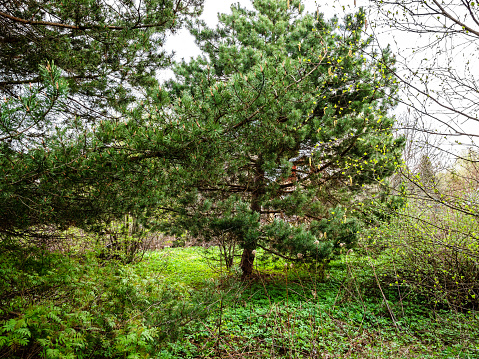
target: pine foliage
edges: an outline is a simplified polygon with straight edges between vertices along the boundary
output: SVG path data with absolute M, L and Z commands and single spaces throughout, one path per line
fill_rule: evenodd
M 232 232 L 244 249 L 241 268 L 249 274 L 245 261 L 251 264 L 254 259 L 254 250 L 260 247 L 291 259 L 326 259 L 339 245 L 353 245 L 358 225 L 351 216 L 353 204 L 358 204 L 363 186 L 380 181 L 392 174 L 396 167 L 404 141 L 393 137 L 392 130 L 394 119 L 388 112 L 396 105 L 392 97 L 397 88 L 391 72 L 394 66 L 394 58 L 389 51 L 371 52 L 370 41 L 361 34 L 366 21 L 363 11 L 347 16 L 341 24 L 338 19 L 326 20 L 319 14 L 305 14 L 299 1 L 254 1 L 254 10 L 250 11 L 237 5 L 231 7 L 232 13 L 219 15 L 219 24 L 216 29 L 209 29 L 203 24 L 192 26 L 192 32 L 205 55 L 175 66 L 176 80 L 170 82 L 168 94 L 157 96 L 163 99 L 168 95 L 171 101 L 168 113 L 163 110 L 149 112 L 152 118 L 160 119 L 174 134 L 167 135 L 191 144 L 187 151 L 189 167 L 177 166 L 173 172 L 180 173 L 183 180 L 177 199 L 168 204 L 178 212 L 168 224 L 188 228 L 193 235 L 202 235 L 207 241 L 226 232 Z

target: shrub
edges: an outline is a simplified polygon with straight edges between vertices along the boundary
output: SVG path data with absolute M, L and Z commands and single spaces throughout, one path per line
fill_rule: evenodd
M 86 255 L 79 260 L 64 254 L 45 252 L 40 249 L 21 246 L 17 243 L 2 241 L 1 245 L 0 278 L 0 356 L 19 358 L 35 353 L 50 358 L 89 358 L 144 357 L 158 352 L 164 342 L 175 338 L 183 326 L 208 311 L 208 304 L 215 300 L 214 295 L 206 288 L 192 292 L 179 285 L 166 282 L 158 270 L 162 267 L 160 262 L 157 267 L 137 265 L 125 265 L 118 262 L 99 262 L 94 255 Z
M 397 216 L 387 223 L 373 229 L 364 236 L 374 241 L 370 243 L 380 247 L 385 245 L 387 249 L 385 253 L 388 259 L 382 267 L 383 275 L 389 285 L 406 287 L 413 292 L 422 295 L 433 305 L 444 305 L 460 309 L 479 308 L 479 236 L 477 232 L 478 221 L 473 217 L 439 204 L 427 205 L 420 203 L 410 202 L 404 210 L 398 211 Z

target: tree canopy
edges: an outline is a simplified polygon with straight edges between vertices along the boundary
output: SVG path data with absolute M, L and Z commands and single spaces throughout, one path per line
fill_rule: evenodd
M 128 212 L 137 203 L 133 200 L 143 194 L 135 185 L 139 168 L 134 160 L 129 159 L 131 153 L 122 147 L 126 141 L 121 132 L 109 131 L 126 118 L 130 106 L 138 102 L 152 88 L 157 87 L 156 71 L 169 64 L 169 56 L 162 48 L 165 37 L 180 26 L 186 18 L 197 15 L 201 9 L 202 1 L 116 1 L 112 3 L 101 1 L 35 1 L 0 1 L 0 91 L 2 95 L 0 131 L 1 150 L 0 165 L 3 179 L 0 183 L 0 230 L 4 233 L 23 233 L 41 225 L 67 226 L 92 224 Z M 96 136 L 94 128 L 99 127 L 106 130 Z
M 320 14 L 304 14 L 301 2 L 259 0 L 253 3 L 254 12 L 234 5 L 231 14 L 220 14 L 217 29 L 209 29 L 203 24 L 191 28 L 204 55 L 187 63 L 183 62 L 175 66 L 176 79 L 169 83 L 170 107 L 166 110 L 152 102 L 151 126 L 168 126 L 167 136 L 178 136 L 194 146 L 185 149 L 188 161 L 171 169 L 171 173 L 181 173 L 182 181 L 173 185 L 183 189 L 169 204 L 177 214 L 167 222 L 172 227 L 179 225 L 207 239 L 226 233 L 232 234 L 244 248 L 241 267 L 246 275 L 251 273 L 255 250 L 259 247 L 291 259 L 326 259 L 338 246 L 354 242 L 357 228 L 350 216 L 353 203 L 359 203 L 362 186 L 380 181 L 394 172 L 404 140 L 392 136 L 393 117 L 388 112 L 395 104 L 393 97 L 397 87 L 390 70 L 394 65 L 394 58 L 388 50 L 375 53 L 373 57 L 365 58 L 370 39 L 362 37 L 365 18 L 363 11 L 347 16 L 340 26 L 338 19 L 326 20 Z M 197 170 L 191 171 L 190 163 L 195 163 Z
M 39 71 L 39 65 L 46 65 L 47 61 L 53 61 L 62 71 L 62 76 L 68 81 L 70 102 L 67 109 L 70 114 L 87 116 L 92 121 L 100 115 L 110 114 L 108 110 L 112 108 L 119 109 L 135 100 L 141 90 L 156 84 L 156 70 L 169 65 L 170 57 L 162 48 L 166 36 L 180 27 L 185 19 L 198 14 L 201 10 L 202 0 L 179 1 L 175 0 L 154 0 L 135 2 L 122 0 L 110 3 L 99 0 L 92 1 L 88 0 L 72 1 L 68 0 L 40 1 L 21 1 L 1 1 L 0 9 L 0 92 L 3 96 L 18 95 L 19 84 L 37 83 L 42 81 Z

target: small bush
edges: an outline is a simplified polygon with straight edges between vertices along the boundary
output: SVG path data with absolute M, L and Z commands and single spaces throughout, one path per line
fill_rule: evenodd
M 384 279 L 392 286 L 400 286 L 422 296 L 434 305 L 444 305 L 458 309 L 463 309 L 479 308 L 479 235 L 476 231 L 478 226 L 477 219 L 439 205 L 431 206 L 409 204 L 403 211 L 399 211 L 397 216 L 389 223 L 375 228 L 365 235 L 365 239 L 369 239 L 369 247 L 378 246 L 387 250 L 382 254 L 388 256 L 381 270 Z

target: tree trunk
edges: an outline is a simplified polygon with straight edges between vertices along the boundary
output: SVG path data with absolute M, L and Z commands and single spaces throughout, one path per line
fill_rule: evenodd
M 254 183 L 254 188 L 252 192 L 251 205 L 251 210 L 260 214 L 261 214 L 261 209 L 260 198 L 265 192 L 264 176 L 264 172 L 262 169 L 263 160 L 261 154 L 258 160 L 255 164 L 255 171 L 253 183 Z M 240 267 L 242 270 L 242 277 L 243 279 L 252 275 L 253 269 L 253 265 L 255 257 L 256 242 L 250 243 L 244 248 L 241 260 Z
M 240 265 L 240 267 L 242 271 L 242 277 L 243 279 L 247 277 L 252 276 L 251 275 L 253 271 L 253 265 L 255 257 L 255 254 L 254 254 L 252 249 L 245 248 L 243 251 L 241 260 Z

